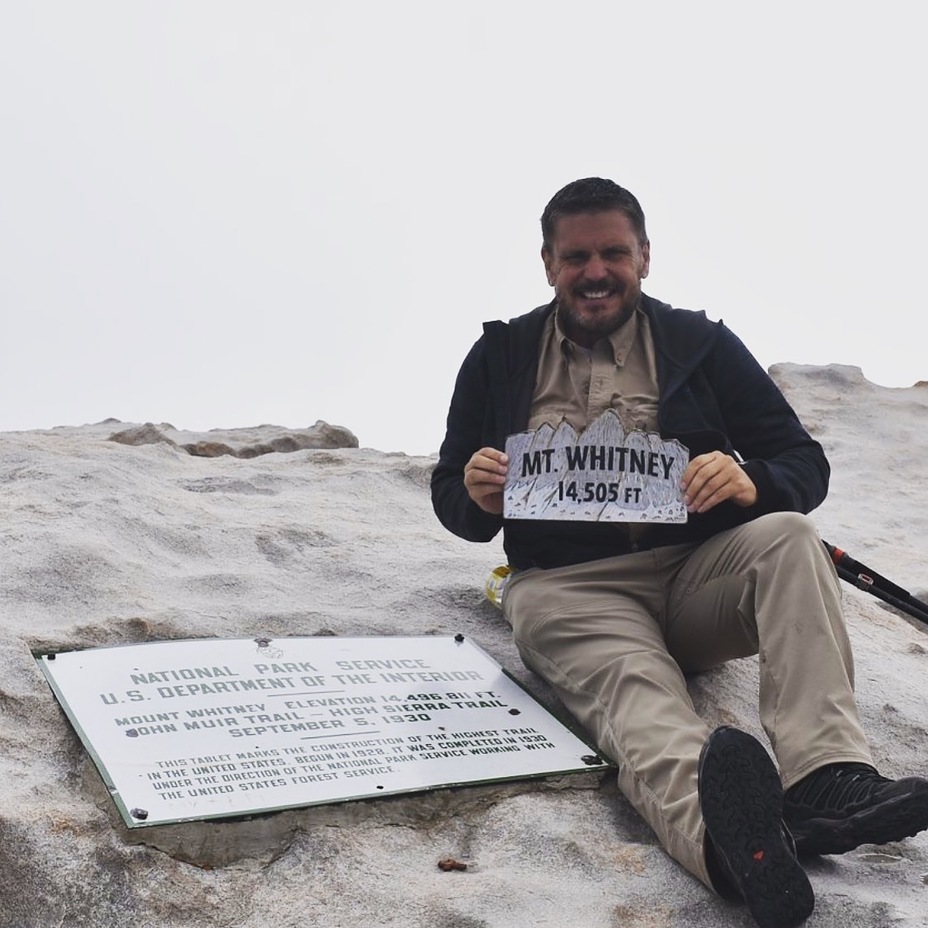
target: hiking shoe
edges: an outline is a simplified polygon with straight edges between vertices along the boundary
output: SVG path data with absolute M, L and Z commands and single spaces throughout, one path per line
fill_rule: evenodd
M 763 746 L 751 736 L 735 728 L 721 726 L 709 736 L 700 755 L 698 771 L 698 793 L 708 839 L 707 849 L 761 928 L 792 928 L 805 920 L 814 909 L 814 895 L 810 882 L 796 857 L 794 845 L 782 820 L 783 792 L 776 768 Z
M 912 836 L 928 827 L 928 780 L 918 777 L 893 780 L 883 777 L 871 766 L 858 763 L 836 763 L 819 768 L 786 791 L 784 805 L 784 817 L 796 841 L 798 854 L 843 854 L 863 844 L 884 844 Z

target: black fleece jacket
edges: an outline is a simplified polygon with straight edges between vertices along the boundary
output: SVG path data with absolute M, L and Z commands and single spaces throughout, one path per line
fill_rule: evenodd
M 634 545 L 621 524 L 510 520 L 484 512 L 469 497 L 463 483 L 463 468 L 474 452 L 486 446 L 504 450 L 507 435 L 526 430 L 538 366 L 539 344 L 546 318 L 554 309 L 554 302 L 508 322 L 485 322 L 484 333 L 465 358 L 457 379 L 447 421 L 447 431 L 431 481 L 433 507 L 445 528 L 470 541 L 490 541 L 503 527 L 505 552 L 514 568 L 562 566 L 660 546 L 701 541 L 725 529 L 773 511 L 810 512 L 826 498 L 830 469 L 821 446 L 809 436 L 780 391 L 739 339 L 720 322 L 712 323 L 703 313 L 677 309 L 642 294 L 641 307 L 648 316 L 655 349 L 659 387 L 658 424 L 663 439 L 678 439 L 693 456 L 718 449 L 739 459 L 759 491 L 756 504 L 745 509 L 727 501 L 702 514 L 691 514 L 685 524 L 652 525 Z

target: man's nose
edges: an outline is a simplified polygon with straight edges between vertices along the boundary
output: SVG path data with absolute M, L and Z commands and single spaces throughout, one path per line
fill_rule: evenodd
M 605 263 L 598 255 L 592 255 L 587 262 L 584 271 L 586 277 L 597 280 L 607 276 L 607 271 Z

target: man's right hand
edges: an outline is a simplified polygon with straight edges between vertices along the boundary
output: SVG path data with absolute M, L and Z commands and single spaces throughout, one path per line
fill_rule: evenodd
M 508 456 L 503 452 L 488 447 L 478 450 L 464 467 L 464 484 L 471 499 L 483 510 L 494 515 L 501 515 L 503 511 L 503 487 L 505 483 L 508 461 Z

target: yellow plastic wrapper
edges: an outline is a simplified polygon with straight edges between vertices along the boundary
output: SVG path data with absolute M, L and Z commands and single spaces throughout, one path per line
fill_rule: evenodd
M 488 600 L 499 608 L 502 608 L 502 598 L 503 590 L 510 577 L 513 573 L 513 569 L 508 565 L 502 565 L 495 568 L 488 576 L 485 586 L 485 593 Z

